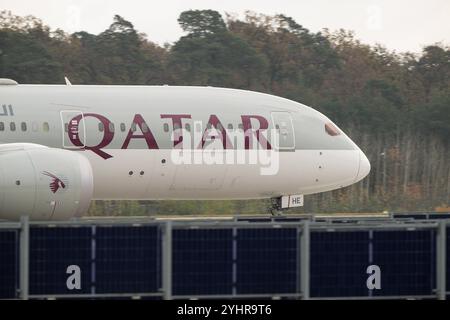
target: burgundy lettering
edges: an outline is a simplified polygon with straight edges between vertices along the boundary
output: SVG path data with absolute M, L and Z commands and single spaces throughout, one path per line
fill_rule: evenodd
M 136 114 L 134 118 L 131 126 L 127 136 L 121 148 L 122 149 L 127 149 L 131 139 L 145 139 L 146 142 L 149 149 L 159 149 L 159 148 L 153 135 L 150 129 L 143 118 L 140 114 Z M 138 126 L 142 132 L 142 134 L 134 134 L 133 130 L 132 129 L 134 125 Z M 145 130 L 144 128 L 145 125 Z
M 101 149 L 109 145 L 113 139 L 114 133 L 110 129 L 110 120 L 103 116 L 98 114 L 92 113 L 86 113 L 83 115 L 78 115 L 71 120 L 68 125 L 68 132 L 69 138 L 73 145 L 77 146 L 82 147 L 87 150 L 90 150 L 98 155 L 104 159 L 108 159 L 112 157 L 111 155 L 105 152 Z M 102 141 L 98 145 L 94 146 L 87 146 L 80 140 L 79 135 L 79 124 L 82 118 L 90 117 L 88 116 L 96 118 L 101 122 L 104 128 Z
M 208 121 L 207 127 L 206 128 L 203 134 L 201 143 L 200 144 L 199 148 L 203 148 L 205 143 L 207 139 L 210 135 L 210 128 L 214 128 L 221 132 L 218 136 L 219 138 L 222 142 L 224 150 L 225 149 L 231 149 L 234 147 L 233 146 L 230 139 L 227 134 L 226 130 L 216 115 L 211 115 Z M 213 136 L 209 137 L 215 139 L 217 136 L 215 135 L 211 135 Z
M 263 147 L 270 151 L 271 145 L 264 136 L 261 131 L 268 129 L 268 121 L 263 116 L 255 115 L 242 115 L 241 117 L 243 125 L 245 136 L 245 149 L 250 149 L 251 141 L 254 133 L 256 134 L 257 140 L 261 145 Z M 259 128 L 254 132 L 251 123 L 251 118 L 258 120 L 259 124 Z
M 164 118 L 168 118 L 172 119 L 172 123 L 174 130 L 173 129 L 174 139 L 174 147 L 178 147 L 177 146 L 179 143 L 181 148 L 182 146 L 183 137 L 182 132 L 182 123 L 181 119 L 190 119 L 192 115 L 184 114 L 161 114 L 161 118 L 164 119 Z

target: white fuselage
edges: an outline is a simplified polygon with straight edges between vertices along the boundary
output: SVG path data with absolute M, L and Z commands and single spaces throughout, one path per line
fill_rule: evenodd
M 56 86 L 13 85 L 0 87 L 0 143 L 33 143 L 51 147 L 73 150 L 87 158 L 92 166 L 95 199 L 243 199 L 277 197 L 282 195 L 318 193 L 351 185 L 365 177 L 371 168 L 368 160 L 358 147 L 324 115 L 304 105 L 279 97 L 247 91 L 206 87 L 132 86 Z M 271 147 L 263 144 L 265 138 Z M 250 138 L 246 145 L 246 133 Z

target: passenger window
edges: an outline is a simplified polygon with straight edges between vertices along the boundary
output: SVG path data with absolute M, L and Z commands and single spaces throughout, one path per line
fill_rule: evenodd
M 115 130 L 115 128 L 114 123 L 110 122 L 109 125 L 109 131 L 113 133 Z
M 232 130 L 233 128 L 233 124 L 229 123 L 231 124 L 228 124 L 228 129 Z
M 147 132 L 149 131 L 148 125 L 145 123 L 143 123 L 142 126 L 142 132 L 146 133 Z
M 185 126 L 186 131 L 190 132 L 191 128 L 189 123 L 186 123 Z
M 15 131 L 16 130 L 16 126 L 14 122 L 11 122 L 10 125 L 10 131 Z
M 48 122 L 44 122 L 43 125 L 43 131 L 45 132 L 49 132 L 49 123 Z
M 23 132 L 27 131 L 27 124 L 24 122 L 22 122 L 21 125 L 21 129 Z
M 101 132 L 105 131 L 104 130 L 104 126 L 102 122 L 99 122 L 98 126 L 98 130 Z
M 136 131 L 136 123 L 132 123 L 131 127 L 131 131 L 134 132 Z
M 4 126 L 4 122 L 0 122 L 0 131 L 4 131 L 5 127 Z
M 68 131 L 68 123 L 65 123 L 64 126 L 66 134 Z
M 169 132 L 169 125 L 166 123 L 164 123 L 163 128 L 164 128 L 164 132 Z
M 126 128 L 125 124 L 123 123 L 121 123 L 120 126 L 121 131 L 124 132 L 125 132 Z
M 241 124 L 238 124 L 238 126 L 239 130 L 243 130 L 243 124 L 239 123 Z

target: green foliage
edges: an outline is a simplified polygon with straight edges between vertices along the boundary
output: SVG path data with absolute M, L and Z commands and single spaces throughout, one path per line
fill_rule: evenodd
M 55 83 L 59 82 L 62 76 L 62 70 L 60 62 L 56 61 L 51 55 L 48 48 L 40 41 L 28 33 L 19 33 L 5 29 L 0 29 L 0 71 L 2 77 L 11 78 L 23 83 Z
M 106 30 L 94 38 L 91 35 L 81 34 L 81 40 L 84 45 L 85 52 L 88 63 L 92 72 L 91 77 L 94 83 L 111 84 L 147 84 L 152 81 L 152 73 L 161 73 L 162 67 L 161 61 L 157 61 L 155 56 L 148 49 L 148 43 L 140 37 L 132 24 L 116 14 L 113 24 Z
M 224 86 L 242 88 L 251 86 L 252 82 L 257 81 L 263 76 L 267 63 L 263 56 L 260 55 L 244 41 L 240 38 L 228 32 L 224 32 L 219 34 L 212 34 L 201 37 L 183 37 L 173 46 L 169 60 L 169 71 L 173 76 L 172 83 L 176 84 L 193 85 L 201 85 Z
M 424 48 L 422 57 L 418 61 L 416 67 L 417 71 L 423 79 L 424 83 L 429 91 L 431 88 L 441 90 L 449 90 L 450 72 L 450 50 L 436 45 L 432 45 Z
M 197 37 L 201 37 L 205 36 L 209 34 L 218 34 L 226 31 L 226 26 L 221 16 L 217 11 L 211 10 L 191 10 L 182 12 L 178 20 L 178 22 L 183 30 L 189 33 L 188 36 Z
M 447 90 L 433 95 L 428 102 L 420 106 L 414 110 L 414 115 L 415 121 L 422 130 L 430 130 L 435 132 L 441 136 L 447 141 L 450 141 L 450 91 Z

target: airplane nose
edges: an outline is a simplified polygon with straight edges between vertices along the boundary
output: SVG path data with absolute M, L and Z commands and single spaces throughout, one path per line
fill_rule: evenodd
M 359 153 L 359 169 L 356 177 L 355 182 L 357 182 L 361 180 L 366 177 L 369 173 L 371 168 L 370 162 L 369 161 L 365 154 L 361 151 Z

